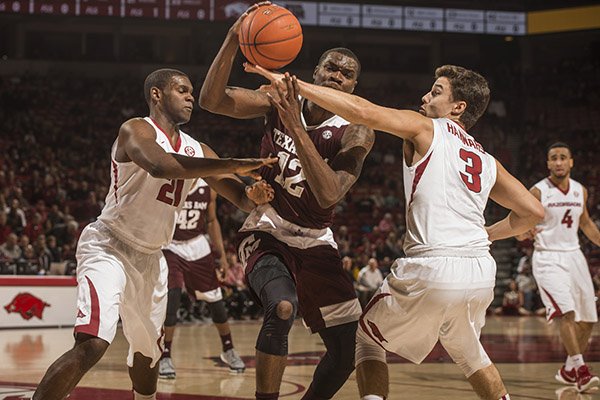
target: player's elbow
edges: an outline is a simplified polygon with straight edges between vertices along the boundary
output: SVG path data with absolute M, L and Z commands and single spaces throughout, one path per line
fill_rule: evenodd
M 540 222 L 544 219 L 545 215 L 545 213 L 544 209 L 542 205 L 538 200 L 534 205 L 532 209 L 532 216 L 534 220 L 535 218 L 536 224 Z
M 215 113 L 217 111 L 218 107 L 218 101 L 216 101 L 215 96 L 201 91 L 198 101 L 200 107 L 205 110 L 211 112 Z
M 338 203 L 341 199 L 330 195 L 325 194 L 325 195 L 316 196 L 316 198 L 317 202 L 322 209 L 327 209 L 333 206 Z

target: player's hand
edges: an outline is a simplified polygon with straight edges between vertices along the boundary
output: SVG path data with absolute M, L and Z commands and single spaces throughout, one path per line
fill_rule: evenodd
M 257 205 L 265 204 L 273 200 L 274 196 L 274 189 L 267 183 L 263 180 L 259 180 L 252 185 L 246 187 L 246 196 L 253 202 Z
M 543 230 L 543 228 L 539 227 L 534 227 L 534 228 L 522 234 L 516 236 L 515 238 L 520 241 L 529 240 L 533 240 L 537 234 Z
M 246 72 L 260 75 L 264 77 L 270 81 L 273 86 L 284 79 L 284 74 L 274 71 L 268 70 L 258 65 L 255 65 L 248 62 L 244 62 L 243 65 Z
M 235 167 L 234 172 L 235 173 L 242 176 L 247 176 L 251 177 L 256 180 L 260 180 L 261 178 L 257 171 L 260 167 L 265 166 L 272 168 L 272 165 L 278 161 L 278 157 L 272 157 L 268 158 L 259 158 L 237 159 L 233 160 L 239 164 Z
M 251 6 L 242 14 L 240 16 L 231 27 L 229 31 L 229 35 L 234 35 L 236 39 L 238 38 L 238 34 L 243 20 L 252 12 L 259 7 L 265 5 L 269 5 L 272 3 L 269 1 L 262 1 Z
M 271 95 L 268 92 L 267 95 L 272 106 L 278 110 L 279 116 L 289 133 L 292 135 L 305 131 L 301 121 L 301 106 L 299 98 L 299 89 L 296 77 L 292 77 L 286 72 L 283 78 L 282 82 L 274 83 L 273 86 L 275 86 L 279 100 L 277 100 Z

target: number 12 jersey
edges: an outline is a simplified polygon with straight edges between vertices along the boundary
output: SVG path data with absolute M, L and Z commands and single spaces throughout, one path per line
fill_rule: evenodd
M 483 147 L 458 124 L 446 118 L 433 119 L 434 133 L 431 145 L 424 157 L 410 166 L 403 160 L 407 231 L 404 248 L 406 254 L 413 257 L 426 256 L 476 256 L 488 253 L 490 244 L 485 227 L 484 211 L 490 192 L 496 181 L 497 166 L 495 158 L 484 151 Z

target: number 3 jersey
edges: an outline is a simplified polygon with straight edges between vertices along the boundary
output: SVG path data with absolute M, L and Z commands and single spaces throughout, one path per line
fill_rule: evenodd
M 274 188 L 275 193 L 274 200 L 270 203 L 280 217 L 285 220 L 306 228 L 321 229 L 328 227 L 332 224 L 334 206 L 326 209 L 321 208 L 304 175 L 296 150 L 294 141 L 279 118 L 276 110 L 267 116 L 265 126 L 265 132 L 261 145 L 261 157 L 275 156 L 279 158 L 278 164 L 274 165 L 273 168 L 262 167 L 260 171 L 261 176 Z M 302 123 L 310 138 L 322 158 L 329 162 L 340 152 L 342 138 L 349 122 L 340 117 L 335 115 L 317 126 L 307 126 L 303 115 L 301 114 Z
M 488 253 L 490 244 L 485 227 L 484 210 L 491 190 L 495 183 L 497 170 L 496 160 L 458 124 L 446 118 L 433 119 L 434 133 L 431 145 L 424 157 L 409 167 L 403 160 L 407 231 L 404 246 L 405 253 L 410 257 L 429 256 L 476 256 Z
M 176 213 L 183 205 L 185 199 L 193 183 L 194 179 L 170 179 L 154 178 L 146 171 L 132 161 L 128 162 L 119 162 L 115 160 L 115 156 L 118 140 L 112 145 L 111 156 L 111 185 L 105 201 L 105 205 L 98 220 L 107 226 L 112 233 L 125 243 L 139 251 L 146 253 L 152 253 L 158 251 L 171 241 L 174 230 Z M 152 126 L 156 133 L 156 142 L 166 153 L 174 153 L 194 157 L 203 157 L 203 153 L 200 143 L 182 131 L 179 132 L 179 139 L 174 147 L 170 144 L 169 138 L 153 120 L 146 116 L 145 121 Z
M 534 246 L 535 250 L 560 251 L 571 251 L 580 249 L 578 234 L 580 217 L 583 213 L 584 201 L 584 190 L 582 185 L 573 179 L 569 179 L 568 191 L 564 192 L 552 182 L 549 178 L 545 178 L 533 186 L 540 190 L 541 195 L 540 199 L 545 211 L 545 219 L 536 227 L 542 230 L 536 234 Z

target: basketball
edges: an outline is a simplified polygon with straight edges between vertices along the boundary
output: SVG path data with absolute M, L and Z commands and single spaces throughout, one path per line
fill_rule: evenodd
M 302 29 L 296 17 L 288 9 L 275 5 L 267 5 L 259 7 L 248 15 L 242 22 L 239 33 L 240 48 L 245 57 L 252 63 L 268 69 L 278 69 L 288 64 L 294 60 L 302 47 L 303 39 Z

